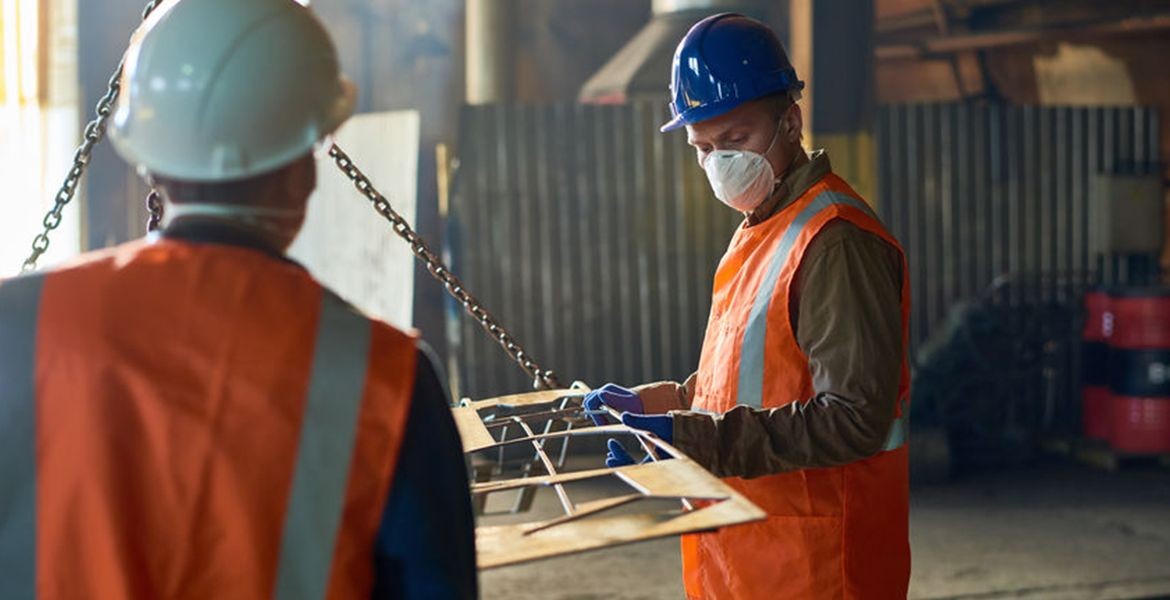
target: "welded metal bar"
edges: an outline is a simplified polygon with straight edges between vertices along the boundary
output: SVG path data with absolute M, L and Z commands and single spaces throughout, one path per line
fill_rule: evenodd
M 569 514 L 543 522 L 524 530 L 524 535 L 530 535 L 563 524 L 603 513 L 647 498 L 646 495 L 638 493 L 614 498 L 609 498 L 587 503 L 578 507 L 574 513 Z
M 531 440 L 537 455 L 545 467 L 549 475 L 554 476 L 559 474 L 555 466 L 548 456 L 544 449 L 544 439 L 537 440 L 535 432 L 530 428 L 526 422 L 520 420 L 517 424 L 526 432 Z M 562 483 L 553 484 L 554 489 L 566 514 L 571 516 L 574 512 L 575 508 Z
M 509 415 L 498 420 L 494 420 L 490 422 L 485 422 L 485 426 L 489 431 L 495 429 L 508 427 L 512 422 L 521 421 L 527 422 L 555 420 L 563 418 L 576 417 L 580 416 L 581 412 L 581 407 L 573 407 L 569 408 L 558 408 L 550 410 L 516 415 Z
M 577 429 L 569 431 L 554 431 L 547 434 L 536 434 L 531 437 L 520 438 L 502 441 L 482 449 L 487 450 L 495 449 L 501 446 L 506 446 L 529 442 L 533 440 L 549 440 L 562 438 L 568 436 L 585 436 L 592 437 L 599 436 L 634 435 L 634 431 L 622 425 L 604 425 Z M 658 448 L 668 450 L 672 456 L 679 456 L 678 450 L 655 437 L 647 435 L 648 439 Z
M 558 468 L 563 468 L 567 458 L 567 454 L 572 437 L 564 437 L 562 443 L 561 449 L 557 463 Z M 572 397 L 565 397 L 562 401 L 560 406 L 561 410 L 567 410 L 570 403 L 573 399 Z M 565 422 L 566 424 L 566 431 L 571 431 L 574 427 L 573 421 L 569 420 Z M 582 406 L 575 406 L 574 410 L 583 410 Z
M 661 459 L 655 451 L 654 444 L 654 440 L 658 440 L 657 436 L 644 435 L 639 432 L 634 431 L 635 436 L 643 450 L 652 462 L 657 462 Z M 620 422 L 621 418 L 621 413 L 609 406 L 604 406 L 604 409 L 611 417 Z M 686 498 L 681 498 L 680 500 L 684 510 L 694 510 L 693 504 Z
M 650 444 L 640 435 L 634 432 L 637 438 L 639 443 L 652 461 L 657 461 L 659 459 L 654 453 Z M 618 423 L 621 423 L 621 412 L 607 405 L 603 405 L 603 411 L 605 412 Z

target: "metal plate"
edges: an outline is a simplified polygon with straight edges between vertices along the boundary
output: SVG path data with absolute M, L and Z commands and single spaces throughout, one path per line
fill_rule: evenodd
M 516 492 L 518 496 L 511 513 L 524 512 L 530 505 L 532 491 L 549 487 L 556 493 L 562 509 L 560 517 L 477 527 L 478 564 L 483 570 L 681 534 L 708 531 L 764 519 L 766 513 L 670 445 L 647 432 L 631 429 L 619 424 L 594 426 L 579 404 L 587 388 L 578 384 L 573 389 L 528 393 L 476 401 L 466 400 L 453 410 L 463 443 L 476 466 L 471 492 L 481 511 L 489 494 Z M 618 437 L 635 442 L 641 450 L 632 454 L 643 462 L 631 466 L 568 471 L 565 467 L 570 441 L 588 436 Z M 604 498 L 575 499 L 571 485 L 607 477 L 621 491 Z M 528 447 L 533 454 L 525 460 L 508 459 L 506 449 Z M 492 455 L 493 465 L 484 458 Z

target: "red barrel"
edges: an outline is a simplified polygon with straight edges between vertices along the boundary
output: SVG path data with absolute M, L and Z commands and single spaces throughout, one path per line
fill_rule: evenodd
M 1087 293 L 1084 298 L 1085 320 L 1082 336 L 1082 426 L 1084 435 L 1089 438 L 1104 440 L 1108 440 L 1111 424 L 1111 395 L 1109 387 L 1110 364 L 1106 328 L 1106 319 L 1108 314 L 1109 296 L 1105 291 L 1095 290 Z
M 1110 348 L 1111 376 L 1110 380 L 1112 427 L 1110 434 L 1111 445 L 1118 451 L 1137 454 L 1170 454 L 1170 288 L 1118 290 L 1111 295 L 1104 323 Z

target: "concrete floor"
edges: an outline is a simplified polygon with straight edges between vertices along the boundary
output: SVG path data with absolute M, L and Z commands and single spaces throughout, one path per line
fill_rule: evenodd
M 1004 473 L 973 475 L 953 483 L 915 488 L 912 503 L 913 574 L 910 598 L 921 599 L 1093 599 L 1170 598 L 1170 469 L 1140 465 L 1111 474 L 1061 462 Z M 682 597 L 677 539 L 668 539 L 489 571 L 480 575 L 484 599 L 537 600 L 674 600 Z M 553 516 L 558 510 L 554 494 L 543 491 L 537 496 L 536 513 Z M 483 523 L 502 521 L 494 516 Z

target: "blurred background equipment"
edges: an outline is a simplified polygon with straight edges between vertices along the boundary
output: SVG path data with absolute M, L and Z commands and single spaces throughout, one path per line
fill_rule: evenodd
M 1104 441 L 1109 440 L 1111 428 L 1111 399 L 1109 384 L 1111 368 L 1107 329 L 1112 330 L 1112 317 L 1109 313 L 1109 295 L 1103 288 L 1089 289 L 1084 295 L 1084 313 L 1083 342 L 1081 355 L 1082 401 L 1082 432 L 1086 439 Z
M 663 101 L 663 73 L 670 73 L 674 52 L 679 42 L 693 25 L 707 16 L 725 12 L 734 12 L 767 21 L 772 10 L 768 2 L 761 0 L 652 0 L 652 15 L 648 23 L 585 82 L 578 96 L 580 103 L 597 104 L 625 104 L 636 100 Z
M 1125 288 L 1111 292 L 1107 316 L 1110 363 L 1109 384 L 1111 395 L 1109 411 L 1112 415 L 1108 439 L 1115 450 L 1125 454 L 1170 455 L 1170 288 Z

